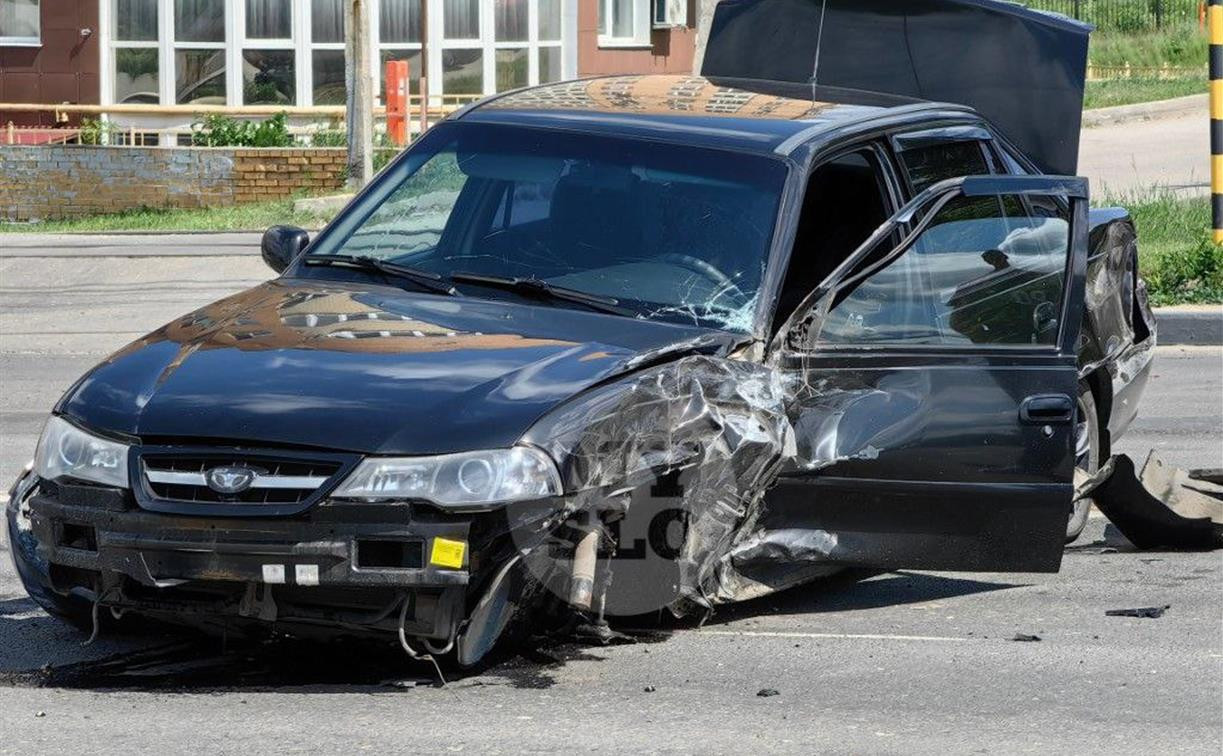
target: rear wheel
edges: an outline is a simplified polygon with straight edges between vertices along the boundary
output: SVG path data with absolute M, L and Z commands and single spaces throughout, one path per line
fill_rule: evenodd
M 1076 478 L 1083 474 L 1094 475 L 1100 468 L 1100 449 L 1101 443 L 1099 419 L 1094 397 L 1088 384 L 1080 382 L 1074 433 Z M 1093 501 L 1089 496 L 1074 502 L 1068 520 L 1066 538 L 1067 543 L 1073 542 L 1084 531 Z

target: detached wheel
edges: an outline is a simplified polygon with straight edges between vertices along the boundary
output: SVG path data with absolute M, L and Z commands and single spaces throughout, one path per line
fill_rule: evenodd
M 1093 476 L 1099 469 L 1101 445 L 1099 418 L 1094 399 L 1089 384 L 1080 382 L 1074 433 L 1076 470 Z M 1074 502 L 1068 520 L 1065 542 L 1070 543 L 1077 539 L 1085 528 L 1093 501 L 1088 497 Z

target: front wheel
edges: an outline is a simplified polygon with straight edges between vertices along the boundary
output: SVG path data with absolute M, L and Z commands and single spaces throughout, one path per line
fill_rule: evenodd
M 1101 440 L 1099 418 L 1094 398 L 1089 385 L 1080 382 L 1074 433 L 1076 471 L 1093 476 L 1100 468 Z M 1069 515 L 1066 534 L 1066 542 L 1070 543 L 1077 539 L 1085 528 L 1093 502 L 1090 496 L 1074 501 Z

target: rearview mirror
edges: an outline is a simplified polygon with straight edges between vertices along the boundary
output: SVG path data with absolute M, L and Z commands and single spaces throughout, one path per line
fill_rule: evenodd
M 263 236 L 261 246 L 263 260 L 277 273 L 283 272 L 294 259 L 305 249 L 309 242 L 309 233 L 298 227 L 278 225 L 267 229 Z

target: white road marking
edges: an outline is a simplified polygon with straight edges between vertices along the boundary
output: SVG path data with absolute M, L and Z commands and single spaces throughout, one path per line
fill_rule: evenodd
M 791 632 L 769 631 L 730 631 L 701 629 L 701 630 L 679 632 L 690 632 L 702 635 L 793 638 L 818 639 L 853 639 L 952 642 L 961 642 L 973 639 L 962 637 L 927 636 L 876 634 Z

